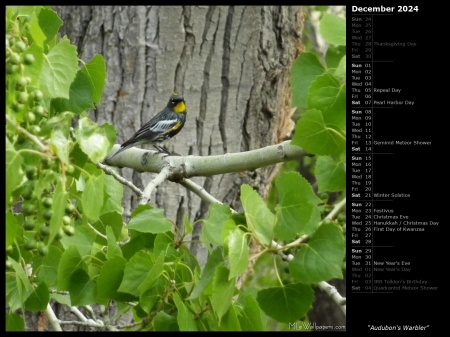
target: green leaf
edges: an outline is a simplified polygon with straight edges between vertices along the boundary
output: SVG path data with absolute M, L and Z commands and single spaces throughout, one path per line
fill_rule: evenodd
M 164 253 L 166 262 L 176 261 L 180 256 L 179 252 L 174 246 L 174 235 L 171 231 L 166 233 L 160 233 L 155 236 L 154 243 L 153 252 L 155 256 L 159 256 L 162 253 Z
M 104 189 L 104 173 L 98 176 L 91 175 L 87 181 L 82 196 L 82 202 L 84 214 L 85 214 L 92 223 L 98 220 L 103 205 Z
M 241 185 L 241 201 L 243 206 L 248 227 L 258 239 L 261 242 L 266 245 L 270 245 L 273 236 L 273 232 L 275 224 L 275 217 L 270 211 L 265 203 L 255 190 L 254 191 L 250 185 Z
M 213 280 L 213 292 L 211 298 L 211 303 L 214 311 L 218 317 L 219 321 L 219 326 L 222 318 L 228 310 L 231 304 L 231 299 L 234 294 L 235 286 L 235 279 L 229 279 L 229 270 L 225 266 L 221 265 L 216 268 Z
M 257 301 L 261 309 L 269 316 L 280 322 L 291 323 L 299 320 L 307 314 L 311 307 L 314 299 L 314 292 L 310 286 L 297 283 L 295 284 L 290 284 L 285 286 L 268 288 L 258 291 L 257 296 Z
M 78 59 L 76 47 L 70 44 L 70 41 L 65 35 L 56 46 L 51 49 L 44 59 L 43 67 L 40 80 L 40 87 L 46 97 L 53 98 L 61 97 L 64 98 L 69 98 L 69 94 L 70 86 L 74 79 L 78 70 Z
M 12 275 L 12 273 L 6 273 L 5 278 L 5 303 L 9 310 L 10 311 L 14 311 L 20 308 L 23 308 L 23 289 L 19 282 L 17 275 Z
M 78 71 L 76 75 L 75 80 L 71 83 L 69 93 L 69 98 L 55 98 L 52 103 L 53 107 L 58 111 L 70 111 L 76 114 L 79 114 L 86 110 L 95 108 L 95 105 L 93 103 L 92 91 L 90 87 L 90 83 L 88 78 L 85 74 L 80 71 Z
M 342 130 L 326 124 L 322 112 L 318 110 L 314 109 L 306 112 L 297 123 L 294 136 L 290 144 L 299 146 L 311 153 L 319 155 L 336 155 L 346 150 L 346 141 L 345 132 Z
M 208 260 L 207 260 L 200 279 L 195 285 L 194 289 L 191 294 L 187 299 L 190 300 L 194 299 L 200 296 L 203 292 L 205 288 L 209 285 L 213 278 L 217 267 L 223 262 L 222 251 L 220 248 L 216 248 L 213 252 L 209 254 Z
M 307 101 L 308 109 L 316 109 L 322 111 L 326 125 L 332 127 L 337 130 L 345 130 L 346 126 L 346 98 L 345 83 L 341 84 L 333 75 L 327 73 L 317 77 L 313 82 L 308 93 L 308 97 Z
M 5 321 L 6 325 L 6 331 L 24 331 L 25 327 L 25 324 L 23 319 L 21 315 L 6 312 L 6 317 Z
M 231 211 L 229 207 L 225 205 L 217 204 L 210 204 L 208 218 L 204 220 L 204 223 L 201 234 L 201 239 L 206 245 L 211 244 L 215 246 L 222 246 L 222 230 L 225 223 L 231 216 Z
M 5 244 L 5 248 L 7 248 L 14 243 L 15 237 L 18 230 L 18 228 L 17 221 L 15 217 L 11 212 L 11 211 L 7 210 L 5 222 L 6 222 L 6 231 Z
M 307 106 L 307 94 L 310 86 L 313 81 L 318 76 L 324 73 L 325 69 L 315 54 L 304 52 L 296 59 L 292 67 L 291 75 L 292 106 L 305 109 Z
M 123 280 L 119 287 L 118 291 L 127 293 L 131 294 L 135 296 L 139 296 L 139 292 L 138 288 L 145 279 L 149 271 L 153 265 L 150 254 L 143 251 L 140 251 L 130 258 L 125 267 Z
M 10 202 L 10 198 L 13 192 L 21 183 L 24 176 L 23 172 L 20 168 L 23 160 L 21 155 L 15 149 L 7 137 L 6 138 L 6 169 L 5 176 L 9 178 L 6 180 L 6 207 L 7 209 Z
M 325 223 L 312 235 L 309 241 L 295 255 L 293 260 L 289 264 L 289 268 L 291 276 L 306 284 L 311 284 L 329 280 L 335 278 L 342 278 L 342 264 L 345 253 L 345 241 L 340 229 L 332 223 Z
M 113 135 L 113 126 L 106 124 L 99 126 L 86 117 L 82 117 L 79 122 L 79 125 L 75 132 L 76 139 L 77 139 L 83 152 L 87 154 L 90 159 L 94 162 L 101 161 L 107 154 L 110 148 L 114 143 L 115 139 L 115 135 Z
M 123 185 L 119 182 L 113 177 L 109 175 L 105 175 L 105 192 L 108 196 L 104 206 L 101 212 L 102 215 L 106 213 L 112 212 L 116 212 L 122 214 L 123 210 L 122 206 L 123 190 Z
M 67 204 L 68 193 L 63 190 L 63 181 L 58 181 L 54 189 L 53 198 L 52 210 L 53 214 L 50 221 L 50 227 L 49 242 L 52 242 L 58 233 L 62 225 L 62 219 L 65 213 L 65 208 Z
M 228 244 L 229 254 L 228 252 L 230 266 L 230 270 L 229 279 L 233 278 L 237 276 L 246 271 L 248 266 L 249 260 L 249 249 L 248 244 L 243 232 L 238 228 L 234 229 L 228 237 Z
M 107 258 L 110 259 L 116 256 L 118 256 L 122 257 L 122 253 L 120 248 L 116 240 L 113 230 L 111 226 L 107 226 L 106 229 L 107 242 L 108 242 Z
M 56 39 L 59 28 L 62 26 L 63 22 L 59 17 L 55 11 L 49 8 L 45 7 L 40 10 L 38 18 L 39 18 L 39 24 L 42 29 L 42 31 L 46 37 L 46 41 L 50 41 Z
M 275 229 L 276 236 L 281 239 L 287 241 L 295 239 L 297 236 L 305 234 L 308 235 L 314 232 L 318 225 L 320 220 L 320 212 L 318 206 L 322 201 L 315 194 L 307 180 L 301 176 L 296 172 L 287 172 L 279 176 L 275 183 L 279 197 L 279 202 L 276 207 L 277 221 L 277 225 Z
M 30 295 L 25 302 L 25 308 L 30 311 L 35 312 L 37 312 L 45 310 L 50 299 L 49 290 L 45 282 L 39 282 L 38 286 L 36 287 Z
M 142 282 L 138 287 L 140 294 L 151 288 L 161 275 L 163 271 L 165 253 L 161 252 L 156 259 L 153 265 Z
M 38 17 L 36 13 L 33 13 L 30 18 L 29 27 L 30 34 L 35 43 L 40 47 L 43 48 L 46 37 L 40 26 Z
M 322 36 L 329 44 L 340 45 L 346 45 L 346 19 L 328 13 L 324 13 L 320 22 L 319 29 Z
M 238 311 L 237 307 L 233 304 L 232 303 L 229 309 L 223 317 L 222 320 L 220 324 L 220 330 L 223 331 L 242 331 L 238 317 Z
M 62 161 L 66 164 L 70 164 L 69 155 L 72 149 L 73 145 L 73 141 L 68 139 L 65 134 L 65 133 L 62 129 L 58 127 L 51 131 L 51 136 L 50 143 L 52 147 L 61 161 Z
M 80 305 L 87 305 L 96 303 L 97 294 L 97 290 L 96 283 L 91 279 L 86 271 L 82 269 L 76 269 L 72 274 L 70 278 L 69 285 L 69 290 L 71 302 L 73 306 Z
M 140 232 L 147 233 L 164 233 L 170 231 L 172 228 L 172 222 L 164 216 L 164 209 L 154 208 L 145 210 L 132 217 L 128 225 L 128 229 L 133 229 Z
M 24 76 L 27 76 L 31 78 L 31 83 L 38 83 L 41 75 L 41 73 L 43 66 L 44 60 L 44 56 L 43 49 L 35 43 L 32 43 L 25 53 L 34 55 L 34 61 L 32 66 L 28 66 L 23 68 L 23 72 Z
M 96 236 L 97 235 L 92 228 L 85 226 L 77 226 L 74 236 L 64 236 L 60 241 L 65 249 L 71 246 L 75 246 L 79 252 L 81 256 L 85 256 L 91 254 Z
M 346 77 L 346 55 L 343 55 L 340 60 L 335 71 L 334 71 L 333 75 L 337 78 L 342 81 L 345 81 Z
M 155 316 L 153 322 L 155 330 L 156 331 L 179 331 L 177 320 L 175 317 L 168 314 L 163 311 L 159 311 Z
M 179 328 L 180 331 L 196 331 L 198 330 L 192 313 L 188 308 L 183 302 L 179 296 L 177 292 L 173 294 L 173 299 L 175 304 L 177 308 L 177 321 Z
M 102 233 L 106 233 L 109 226 L 111 228 L 114 235 L 115 241 L 119 240 L 121 236 L 121 232 L 123 227 L 123 220 L 121 214 L 114 212 L 110 212 L 101 215 L 98 221 L 93 224 L 93 227 L 97 230 Z M 106 244 L 105 240 L 99 236 L 96 236 L 96 242 L 102 243 L 102 245 Z M 105 183 L 105 188 L 107 185 Z M 105 178 L 107 177 L 109 176 L 105 176 Z
M 89 62 L 85 64 L 81 70 L 87 77 L 90 83 L 90 87 L 92 91 L 93 101 L 99 105 L 101 102 L 102 93 L 104 88 L 106 76 L 106 65 L 103 56 L 96 54 Z
M 20 264 L 10 257 L 6 258 L 11 264 L 15 272 L 15 280 L 13 276 L 9 280 L 7 279 L 6 295 L 7 299 L 6 303 L 10 306 L 10 310 L 14 311 L 21 307 L 29 295 L 33 290 L 33 286 L 32 286 L 28 277 L 23 268 Z
M 142 310 L 148 314 L 153 311 L 156 304 L 162 302 L 162 297 L 165 293 L 169 285 L 168 281 L 163 278 L 158 278 L 154 283 L 152 287 L 144 289 L 139 296 L 139 304 Z
M 37 273 L 38 279 L 46 283 L 49 287 L 53 287 L 56 283 L 58 271 L 58 267 L 62 254 L 62 250 L 54 245 L 49 245 L 49 251 L 47 255 L 43 257 L 41 265 Z
M 185 213 L 184 218 L 184 233 L 187 234 L 192 234 L 193 229 L 192 225 L 189 220 L 188 213 Z
M 97 296 L 97 300 L 99 304 L 108 304 L 108 301 L 112 299 L 117 299 L 121 297 L 118 294 L 118 290 L 121 283 L 124 275 L 124 271 L 127 261 L 123 257 L 116 255 L 105 262 L 99 274 L 97 281 L 98 291 Z
M 335 161 L 332 157 L 326 156 L 318 156 L 316 164 L 315 173 L 318 184 L 318 189 L 319 193 L 324 192 L 335 192 L 344 191 L 346 187 L 346 167 L 345 162 L 339 161 Z
M 66 249 L 62 255 L 59 262 L 57 280 L 57 290 L 69 290 L 69 286 L 71 281 L 70 278 L 73 272 L 78 269 L 86 269 L 86 265 L 78 251 L 75 246 L 71 246 Z
M 245 298 L 244 306 L 240 316 L 239 315 L 239 320 L 242 331 L 265 331 L 265 326 L 263 322 L 262 317 L 261 310 L 255 298 L 249 293 Z

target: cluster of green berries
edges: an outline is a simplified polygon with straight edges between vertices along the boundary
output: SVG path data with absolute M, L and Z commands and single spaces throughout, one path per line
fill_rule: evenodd
M 10 35 L 6 35 L 6 63 L 7 85 L 7 91 L 14 92 L 15 96 L 10 99 L 11 103 L 9 108 L 17 114 L 17 120 L 31 132 L 37 136 L 40 132 L 39 121 L 48 115 L 43 101 L 44 95 L 42 91 L 32 83 L 32 79 L 28 76 L 24 76 L 24 68 L 31 65 L 35 62 L 35 56 L 28 52 L 28 39 L 24 36 L 18 37 L 14 37 Z

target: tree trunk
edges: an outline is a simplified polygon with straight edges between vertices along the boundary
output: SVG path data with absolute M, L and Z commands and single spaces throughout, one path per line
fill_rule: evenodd
M 292 64 L 301 51 L 301 33 L 304 25 L 301 6 L 70 6 L 53 6 L 64 23 L 60 36 L 66 35 L 78 48 L 79 58 L 88 62 L 96 53 L 104 56 L 107 68 L 107 79 L 101 104 L 89 116 L 99 124 L 112 123 L 118 132 L 117 143 L 125 142 L 145 123 L 165 106 L 172 92 L 183 94 L 187 104 L 187 121 L 183 130 L 174 138 L 162 144 L 170 151 L 183 155 L 213 155 L 251 150 L 280 142 L 291 135 L 293 124 L 291 120 L 290 73 Z M 202 186 L 212 195 L 236 210 L 241 210 L 239 194 L 242 183 L 251 184 L 264 198 L 278 167 L 274 166 L 243 173 L 193 178 L 195 182 Z M 157 188 L 149 203 L 163 209 L 167 217 L 182 226 L 184 215 L 192 222 L 207 216 L 208 204 L 176 183 L 166 182 Z M 144 187 L 155 174 L 139 173 L 125 167 L 120 173 L 139 187 Z M 138 203 L 133 191 L 125 188 L 123 203 L 125 215 L 129 215 Z M 205 247 L 193 243 L 190 248 L 202 265 L 206 259 Z M 199 237 L 201 222 L 194 227 L 193 242 Z
M 82 6 L 78 7 L 54 6 L 64 23 L 60 34 L 66 34 L 77 47 L 81 59 L 88 61 L 97 53 L 104 55 L 107 66 L 107 81 L 102 101 L 91 117 L 99 123 L 112 123 L 118 131 L 117 142 L 121 143 L 128 139 L 147 121 L 164 107 L 173 91 L 184 94 L 187 106 L 187 121 L 185 127 L 177 136 L 163 144 L 171 151 L 184 155 L 213 155 L 250 150 L 279 142 L 292 131 L 290 102 L 290 72 L 292 63 L 299 54 L 301 46 L 302 16 L 301 7 L 191 6 Z M 235 209 L 240 210 L 239 193 L 242 183 L 252 184 L 264 196 L 274 173 L 274 167 L 269 167 L 250 172 L 192 179 L 215 197 Z M 166 216 L 181 225 L 185 213 L 191 222 L 207 216 L 208 205 L 178 184 L 167 182 L 157 188 L 150 204 L 164 209 Z M 145 186 L 155 174 L 138 173 L 126 168 L 121 173 L 140 187 Z M 127 215 L 137 206 L 136 196 L 129 189 L 125 189 L 124 208 Z M 201 260 L 200 247 L 192 245 L 191 249 Z M 194 240 L 201 229 L 199 224 L 194 232 Z

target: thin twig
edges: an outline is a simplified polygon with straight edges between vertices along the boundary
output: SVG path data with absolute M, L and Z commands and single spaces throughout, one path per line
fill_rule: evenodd
M 99 162 L 97 162 L 97 167 L 101 169 L 107 174 L 111 175 L 112 176 L 118 181 L 123 184 L 127 186 L 132 190 L 139 196 L 140 196 L 144 193 L 130 181 L 126 179 L 121 176 L 110 167 Z
M 324 281 L 318 283 L 318 287 L 327 293 L 335 303 L 337 303 L 345 316 L 346 314 L 346 298 L 342 297 L 334 286 L 331 285 Z
M 107 236 L 102 233 L 99 231 L 88 222 L 87 221 L 87 225 L 92 229 L 93 229 L 96 234 L 101 237 L 105 239 L 106 240 L 107 240 Z
M 154 188 L 158 186 L 167 179 L 170 173 L 170 169 L 169 165 L 165 165 L 162 169 L 158 175 L 148 183 L 141 196 L 140 199 L 139 203 L 141 204 L 145 204 L 150 200 L 151 194 Z
M 47 304 L 46 313 L 52 327 L 55 331 L 63 331 L 59 323 L 61 323 L 60 322 L 56 316 L 50 304 L 50 303 Z
M 39 147 L 42 151 L 47 152 L 49 151 L 49 148 L 42 143 L 39 139 L 39 138 L 34 135 L 30 133 L 25 129 L 18 125 L 7 115 L 6 116 L 6 120 L 17 130 L 21 133 L 22 133 L 29 139 Z
M 334 206 L 332 210 L 322 221 L 325 220 L 332 220 L 341 210 L 346 204 L 346 198 L 345 198 L 336 204 Z

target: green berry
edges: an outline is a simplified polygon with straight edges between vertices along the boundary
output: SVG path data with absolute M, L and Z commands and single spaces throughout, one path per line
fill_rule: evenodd
M 73 236 L 75 234 L 75 230 L 74 227 L 69 225 L 70 226 L 63 226 L 63 230 L 65 234 L 69 236 Z
M 69 203 L 65 208 L 65 213 L 68 215 L 72 215 L 74 214 L 76 210 L 75 206 L 71 203 Z
M 14 103 L 12 106 L 13 111 L 18 112 L 19 112 L 24 108 L 24 104 L 18 103 Z
M 16 84 L 16 89 L 19 90 L 23 90 L 26 86 L 28 83 L 26 77 L 19 77 Z
M 64 215 L 62 219 L 63 225 L 68 226 L 71 224 L 71 218 L 69 216 L 65 215 Z
M 74 166 L 70 164 L 66 166 L 66 172 L 69 174 L 73 174 L 75 170 Z
M 18 96 L 17 97 L 17 101 L 20 103 L 25 104 L 28 100 L 29 96 L 28 93 L 24 92 L 20 92 Z
M 36 119 L 36 117 L 34 113 L 30 111 L 28 111 L 25 115 L 25 120 L 29 122 L 30 123 L 34 123 Z
M 38 252 L 41 256 L 45 256 L 48 255 L 48 247 L 45 245 L 40 246 L 38 248 Z
M 9 245 L 6 249 L 6 253 L 8 256 L 12 255 L 12 254 L 14 250 L 14 249 L 12 245 Z
M 40 90 L 35 90 L 33 93 L 34 100 L 37 102 L 38 102 L 42 101 L 43 97 L 43 92 Z
M 41 201 L 43 205 L 45 208 L 49 208 L 51 207 L 53 203 L 53 199 L 50 197 L 45 197 L 41 199 Z
M 19 66 L 11 63 L 7 63 L 6 66 L 6 73 L 9 74 L 13 74 L 18 72 L 19 68 Z
M 26 65 L 30 65 L 34 63 L 35 62 L 35 58 L 33 54 L 26 54 L 24 57 L 24 64 Z
M 34 230 L 35 225 L 34 221 L 30 219 L 26 219 L 23 226 L 24 230 L 25 230 L 29 231 Z
M 29 180 L 35 180 L 37 177 L 37 168 L 34 166 L 28 166 L 26 169 L 26 175 Z
M 44 224 L 39 230 L 40 235 L 43 237 L 45 237 L 49 235 L 50 233 L 50 227 Z
M 46 209 L 43 213 L 43 218 L 48 221 L 51 220 L 51 219 L 53 215 L 53 211 L 50 209 Z
M 10 260 L 6 260 L 6 265 L 5 265 L 7 270 L 12 270 L 14 269 L 13 266 L 12 262 Z
M 25 200 L 30 200 L 32 199 L 34 194 L 32 188 L 28 187 L 27 188 L 26 187 L 22 193 L 22 198 Z
M 15 48 L 21 52 L 25 51 L 27 48 L 26 44 L 22 41 L 17 41 L 15 44 Z
M 37 125 L 31 125 L 29 129 L 30 132 L 35 135 L 39 134 L 41 132 L 41 128 Z
M 22 207 L 22 212 L 25 216 L 32 215 L 36 214 L 37 212 L 36 206 L 35 206 L 32 204 L 24 204 Z
M 10 58 L 10 62 L 15 65 L 16 65 L 20 64 L 22 60 L 20 55 L 17 53 L 11 53 Z
M 28 250 L 32 250 L 36 248 L 37 244 L 36 240 L 32 239 L 30 239 L 25 242 L 25 249 Z
M 41 116 L 44 116 L 45 114 L 45 110 L 43 106 L 38 106 L 40 105 L 36 106 L 35 106 L 33 110 L 35 114 L 37 114 Z

